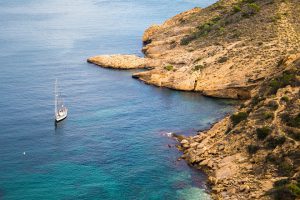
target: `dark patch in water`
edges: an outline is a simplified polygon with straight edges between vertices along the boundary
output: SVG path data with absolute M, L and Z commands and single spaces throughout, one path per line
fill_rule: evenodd
M 0 188 L 0 199 L 4 198 L 2 199 L 4 199 L 5 192 L 4 191 L 4 190 Z

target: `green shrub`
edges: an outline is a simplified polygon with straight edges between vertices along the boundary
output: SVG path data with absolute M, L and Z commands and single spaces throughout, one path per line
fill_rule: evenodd
M 237 13 L 241 11 L 242 10 L 240 6 L 236 5 L 234 6 L 233 7 L 233 13 Z
M 168 71 L 174 70 L 173 69 L 174 67 L 172 65 L 168 65 L 163 68 Z
M 295 127 L 300 128 L 300 113 L 299 113 L 295 116 L 289 114 L 289 113 L 285 113 L 281 115 L 282 120 L 286 123 L 286 125 L 293 127 Z
M 287 178 L 285 179 L 281 179 L 277 181 L 274 182 L 274 187 L 280 187 L 284 186 L 289 183 L 290 180 Z
M 246 5 L 253 10 L 253 11 L 257 13 L 258 12 L 260 11 L 260 6 L 255 3 L 250 3 Z
M 255 3 L 249 3 L 245 5 L 247 6 L 243 9 L 242 14 L 243 17 L 249 17 L 259 12 L 260 10 L 260 6 Z
M 223 27 L 219 27 L 219 32 L 224 33 L 225 32 L 225 28 Z
M 276 162 L 278 158 L 277 157 L 277 156 L 271 153 L 269 153 L 265 158 L 266 161 L 269 162 Z
M 254 154 L 259 150 L 259 146 L 255 145 L 252 145 L 252 144 L 248 146 L 247 149 L 249 154 Z
M 297 131 L 299 130 L 289 130 L 288 133 L 289 136 L 295 140 L 300 141 L 300 132 Z
M 300 184 L 299 180 L 297 181 L 293 181 L 293 182 L 289 179 L 282 179 L 280 180 L 275 182 L 274 185 L 273 193 L 274 199 L 279 200 L 283 200 L 281 199 L 288 200 L 294 200 L 300 197 Z
M 263 118 L 267 120 L 268 119 L 273 119 L 274 118 L 274 114 L 271 112 L 264 112 L 263 114 Z
M 265 126 L 266 127 L 258 128 L 256 130 L 257 138 L 260 140 L 264 140 L 272 131 L 273 130 L 269 127 Z
M 235 114 L 234 114 L 230 117 L 232 122 L 234 126 L 241 122 L 242 121 L 246 119 L 247 119 L 248 115 L 246 112 L 240 112 Z
M 193 71 L 196 71 L 201 70 L 205 67 L 202 65 L 197 65 L 193 67 Z
M 180 44 L 183 45 L 188 45 L 189 43 L 197 38 L 195 34 L 196 33 L 192 33 L 191 35 L 186 36 L 181 39 Z
M 266 99 L 265 97 L 261 97 L 257 95 L 253 97 L 251 101 L 251 105 L 254 106 L 258 104 L 260 102 Z
M 280 99 L 285 102 L 289 102 L 289 97 L 285 96 L 284 96 Z
M 290 191 L 297 197 L 300 197 L 300 183 L 296 183 L 298 184 L 290 184 L 287 186 Z
M 273 110 L 277 110 L 279 106 L 280 105 L 276 102 L 278 101 L 272 100 L 270 101 L 269 101 L 267 106 L 271 108 Z
M 226 56 L 222 57 L 218 60 L 219 63 L 223 63 L 227 61 L 228 59 L 228 57 L 224 57 Z
M 296 198 L 296 196 L 286 187 L 278 187 L 280 188 L 276 188 L 273 192 L 273 194 L 274 200 L 295 200 Z
M 206 35 L 213 30 L 217 30 L 215 29 L 219 27 L 218 23 L 222 19 L 218 16 L 212 19 L 212 20 L 205 23 L 197 27 L 197 30 L 195 31 L 189 35 L 182 38 L 180 42 L 181 45 L 187 45 L 192 41 L 202 36 L 204 36 Z
M 295 73 L 290 73 L 286 72 L 284 73 L 283 74 L 283 75 L 272 80 L 269 85 L 271 88 L 271 94 L 276 94 L 277 90 L 280 88 L 282 88 L 288 85 L 294 84 L 292 83 L 295 81 L 296 77 Z
M 221 9 L 225 7 L 220 3 L 220 2 L 216 2 L 213 6 L 214 9 Z
M 253 3 L 257 0 L 242 0 L 242 3 Z
M 283 161 L 279 163 L 278 166 L 278 171 L 280 175 L 285 176 L 289 176 L 293 170 L 293 165 L 290 164 L 290 163 Z
M 266 143 L 267 141 L 267 147 L 273 149 L 277 147 L 278 145 L 282 145 L 286 140 L 286 137 L 284 136 L 278 136 L 274 137 L 270 137 L 269 139 L 267 139 Z

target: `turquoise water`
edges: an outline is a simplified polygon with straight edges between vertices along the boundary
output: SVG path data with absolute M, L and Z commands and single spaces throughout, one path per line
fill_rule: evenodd
M 204 128 L 232 109 L 230 102 L 203 97 L 197 93 L 179 92 L 147 85 L 131 78 L 132 71 L 123 71 L 103 69 L 86 63 L 86 58 L 96 54 L 127 53 L 140 55 L 142 33 L 151 23 L 159 23 L 180 12 L 196 6 L 205 7 L 213 1 L 170 1 L 147 0 L 137 1 L 130 0 L 124 1 L 91 0 L 81 1 L 54 0 L 36 1 L 32 0 L 16 1 L 0 1 L 0 98 L 0 199 L 206 199 L 205 188 L 205 176 L 189 167 L 182 161 L 176 161 L 180 154 L 174 147 L 175 142 L 165 134 L 169 132 L 188 134 L 195 134 L 197 130 Z M 55 128 L 53 121 L 54 104 L 53 99 L 54 81 L 58 77 L 69 111 L 69 117 Z

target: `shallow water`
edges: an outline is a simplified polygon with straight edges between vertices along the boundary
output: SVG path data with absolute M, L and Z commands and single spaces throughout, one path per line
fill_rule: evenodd
M 127 53 L 140 55 L 142 33 L 151 23 L 159 23 L 180 12 L 198 6 L 205 7 L 214 1 L 151 1 L 147 0 L 137 1 L 78 0 L 78 1 L 57 0 L 33 1 L 35 0 L 19 1 L 0 1 L 0 98 L 0 199 L 206 199 L 204 175 L 190 168 L 183 162 L 176 161 L 180 154 L 174 147 L 174 141 L 166 136 L 169 131 L 187 134 L 193 134 L 198 130 L 207 126 L 232 109 L 230 102 L 203 97 L 197 93 L 179 92 L 147 85 L 131 78 L 132 71 L 123 71 L 103 69 L 86 63 L 86 57 L 99 54 Z M 53 99 L 54 81 L 58 77 L 69 111 L 68 118 L 55 128 L 53 121 L 54 103 Z

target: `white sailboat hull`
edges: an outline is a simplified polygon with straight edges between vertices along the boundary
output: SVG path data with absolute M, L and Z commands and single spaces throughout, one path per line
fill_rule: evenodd
M 59 112 L 55 114 L 55 121 L 58 122 L 59 122 L 63 120 L 67 117 L 68 110 L 65 108 L 64 110 L 60 111 Z

